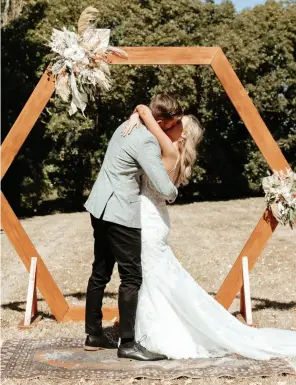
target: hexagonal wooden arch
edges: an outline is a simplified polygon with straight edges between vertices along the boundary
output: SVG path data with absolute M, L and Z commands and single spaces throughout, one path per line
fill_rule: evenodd
M 272 170 L 283 170 L 290 167 L 283 155 L 223 52 L 220 47 L 122 47 L 128 54 L 128 59 L 113 56 L 109 58 L 112 64 L 149 65 L 184 65 L 188 64 L 195 65 L 210 65 L 213 69 L 241 118 L 268 164 Z M 70 307 L 22 226 L 2 193 L 2 227 L 29 272 L 31 257 L 38 256 L 36 282 L 37 286 L 57 321 L 84 320 L 84 307 Z M 54 91 L 54 80 L 46 70 L 39 82 L 4 141 L 1 149 L 2 159 L 1 179 L 2 179 L 35 123 Z M 245 254 L 249 259 L 249 270 L 253 267 L 268 240 L 277 226 L 277 222 L 270 211 L 266 209 L 246 243 L 216 295 L 216 300 L 222 304 L 225 308 L 229 308 L 240 289 L 242 285 L 241 259 Z M 111 319 L 118 314 L 118 308 L 103 308 L 104 319 Z

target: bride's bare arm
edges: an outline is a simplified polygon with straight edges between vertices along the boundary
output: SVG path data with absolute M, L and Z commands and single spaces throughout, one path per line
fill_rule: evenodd
M 142 105 L 138 105 L 134 112 L 137 112 L 147 128 L 156 138 L 160 144 L 162 155 L 162 159 L 167 171 L 171 171 L 175 166 L 178 156 L 177 151 L 174 146 L 171 140 L 160 127 L 153 116 L 148 106 Z

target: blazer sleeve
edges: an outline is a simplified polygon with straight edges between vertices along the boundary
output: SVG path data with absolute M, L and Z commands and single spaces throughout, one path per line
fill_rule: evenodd
M 175 200 L 178 194 L 178 191 L 174 184 L 171 182 L 163 164 L 161 157 L 161 152 L 160 147 L 157 141 L 154 137 L 147 137 L 139 144 L 136 159 L 139 164 L 145 173 L 151 181 L 158 192 L 162 195 L 171 203 Z

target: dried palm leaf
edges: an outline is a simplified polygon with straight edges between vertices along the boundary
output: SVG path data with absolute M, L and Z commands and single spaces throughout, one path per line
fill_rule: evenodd
M 78 34 L 81 35 L 85 30 L 87 28 L 91 26 L 94 26 L 95 23 L 98 18 L 99 11 L 95 8 L 91 6 L 89 6 L 82 12 L 78 21 Z

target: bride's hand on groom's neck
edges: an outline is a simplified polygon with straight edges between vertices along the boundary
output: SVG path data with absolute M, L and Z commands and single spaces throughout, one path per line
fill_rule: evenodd
M 138 127 L 141 122 L 139 115 L 137 112 L 134 112 L 130 117 L 128 121 L 126 123 L 124 127 L 121 135 L 125 137 L 126 136 L 130 134 L 134 129 Z

